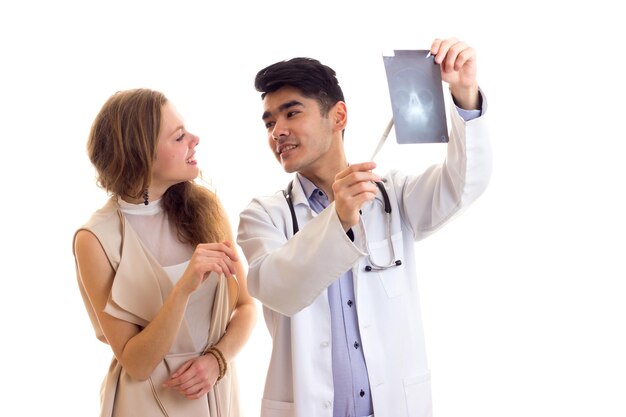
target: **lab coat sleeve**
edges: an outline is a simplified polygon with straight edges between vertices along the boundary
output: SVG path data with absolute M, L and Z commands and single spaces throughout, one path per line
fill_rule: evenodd
M 237 240 L 249 263 L 247 279 L 249 292 L 267 307 L 284 315 L 291 316 L 309 305 L 333 282 L 365 255 L 351 241 L 343 230 L 333 204 L 307 223 L 300 225 L 300 231 L 288 240 L 284 227 L 286 218 L 291 228 L 291 219 L 285 201 L 273 205 L 271 199 L 254 199 L 240 215 L 240 220 Z
M 482 116 L 467 122 L 462 119 L 455 106 L 451 104 L 450 112 L 451 130 L 445 161 L 438 165 L 432 166 L 419 176 L 406 175 L 396 171 L 392 173 L 393 181 L 403 218 L 410 226 L 416 240 L 424 238 L 437 230 L 448 221 L 460 213 L 483 193 L 489 182 L 492 169 L 491 149 L 486 114 L 486 100 L 483 94 Z

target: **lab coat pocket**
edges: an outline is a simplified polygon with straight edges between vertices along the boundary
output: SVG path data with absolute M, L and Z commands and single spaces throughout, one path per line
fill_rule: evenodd
M 291 417 L 295 416 L 294 403 L 277 401 L 266 399 L 262 399 L 261 412 L 261 417 Z
M 404 386 L 406 398 L 407 412 L 409 417 L 432 417 L 432 407 L 431 388 L 430 371 L 424 374 L 405 378 L 404 382 Z
M 398 232 L 391 237 L 392 246 L 389 242 L 389 239 L 375 242 L 369 242 L 369 249 L 370 255 L 366 262 L 373 267 L 373 271 L 364 273 L 376 273 L 378 276 L 386 293 L 389 298 L 397 297 L 405 292 L 405 266 L 401 264 L 399 266 L 393 263 L 397 261 L 402 261 L 403 249 L 402 233 Z M 381 270 L 376 270 L 375 266 L 383 266 L 388 267 Z

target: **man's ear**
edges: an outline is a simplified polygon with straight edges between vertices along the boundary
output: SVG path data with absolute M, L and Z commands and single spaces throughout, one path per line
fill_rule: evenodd
M 335 126 L 338 130 L 342 130 L 346 128 L 348 118 L 347 117 L 347 108 L 345 102 L 339 100 L 331 109 L 330 113 L 331 120 L 333 120 Z

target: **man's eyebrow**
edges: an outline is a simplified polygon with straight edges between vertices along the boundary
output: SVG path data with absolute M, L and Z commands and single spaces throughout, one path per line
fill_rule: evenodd
M 282 104 L 278 107 L 278 112 L 282 112 L 292 107 L 297 106 L 301 106 L 305 105 L 301 102 L 297 100 L 292 100 Z M 264 120 L 265 120 L 271 116 L 271 112 L 267 111 L 263 113 L 262 118 Z

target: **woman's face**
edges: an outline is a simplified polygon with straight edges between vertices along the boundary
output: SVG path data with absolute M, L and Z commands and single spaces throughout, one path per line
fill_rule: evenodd
M 195 179 L 199 173 L 195 156 L 195 148 L 199 141 L 198 137 L 186 131 L 181 117 L 174 106 L 168 101 L 162 108 L 161 126 L 159 131 L 156 160 L 154 162 L 152 174 L 151 193 L 155 191 L 161 194 L 169 187 L 178 183 Z

